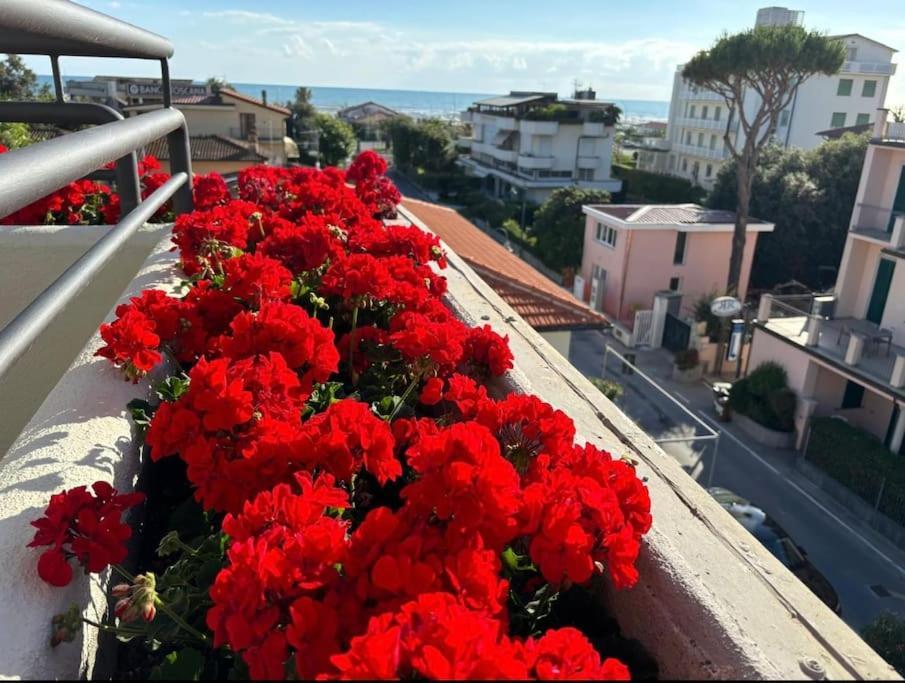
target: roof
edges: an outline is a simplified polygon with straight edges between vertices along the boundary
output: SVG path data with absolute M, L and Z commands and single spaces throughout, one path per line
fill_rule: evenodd
M 711 229 L 717 231 L 733 228 L 736 220 L 736 212 L 706 208 L 699 205 L 690 203 L 669 205 L 585 205 L 582 211 L 587 215 L 612 219 L 627 228 L 635 227 L 640 228 L 647 226 L 659 229 L 673 226 L 677 228 L 687 226 L 697 226 L 701 231 Z M 774 225 L 751 216 L 748 223 L 748 231 L 768 232 L 773 230 Z
M 550 95 L 540 94 L 532 94 L 528 95 L 515 95 L 495 97 L 475 102 L 476 105 L 504 107 L 514 106 L 548 98 Z
M 355 105 L 351 105 L 343 108 L 336 113 L 338 117 L 358 109 L 364 108 L 370 105 L 377 108 L 383 112 L 396 116 L 400 116 L 399 112 L 379 103 L 372 101 L 367 101 Z
M 230 89 L 220 88 L 219 93 L 220 97 L 225 96 L 267 109 L 287 116 L 291 115 L 291 111 L 287 108 L 271 104 L 265 104 L 263 101 L 247 95 L 245 95 Z
M 453 209 L 405 197 L 402 206 L 467 262 L 530 325 L 537 330 L 555 330 L 605 327 L 609 324 L 606 318 L 575 298 L 568 292 L 505 248 Z
M 847 133 L 860 134 L 868 131 L 872 129 L 874 124 L 870 122 L 870 123 L 843 127 L 832 128 L 818 132 L 815 134 L 829 139 L 836 139 L 840 138 Z
M 875 40 L 867 37 L 862 34 L 856 33 L 850 33 L 848 34 L 842 34 L 827 36 L 830 38 L 836 39 L 854 37 L 858 37 L 882 47 L 890 50 L 893 52 L 898 52 L 897 49 L 885 44 Z
M 211 135 L 207 136 L 190 136 L 190 145 L 192 161 L 241 161 L 264 162 L 266 158 L 240 142 L 222 135 Z M 146 146 L 146 153 L 163 160 L 169 159 L 169 150 L 165 138 L 159 138 Z

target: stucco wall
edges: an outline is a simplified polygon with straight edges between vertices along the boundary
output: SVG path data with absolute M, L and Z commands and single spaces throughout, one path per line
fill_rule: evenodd
M 0 584 L 0 678 L 46 679 L 92 677 L 97 649 L 97 631 L 84 629 L 74 642 L 50 649 L 50 618 L 75 603 L 83 607 L 86 618 L 102 619 L 106 612 L 107 574 L 91 579 L 76 571 L 74 580 L 66 589 L 51 587 L 39 579 L 35 566 L 41 551 L 25 547 L 35 533 L 29 522 L 41 516 L 54 492 L 104 479 L 121 490 L 132 490 L 140 463 L 131 439 L 131 422 L 126 415 L 126 403 L 133 398 L 149 396 L 148 383 L 130 384 L 107 361 L 93 355 L 101 341 L 95 333 L 42 404 L 0 464 L 0 575 L 4 578 Z M 169 288 L 176 284 L 174 261 L 167 238 L 159 243 L 119 301 L 123 301 L 149 287 Z
M 192 160 L 192 171 L 196 174 L 207 174 L 213 172 L 224 174 L 233 173 L 255 165 L 259 162 L 247 161 L 200 161 Z M 161 162 L 162 169 L 166 172 L 170 173 L 169 162 L 165 160 Z
M 670 278 L 681 277 L 680 291 L 683 295 L 682 305 L 684 309 L 691 308 L 698 299 L 713 292 L 724 293 L 727 282 L 731 252 L 732 232 L 688 232 L 687 237 L 684 264 L 673 264 L 677 234 L 676 230 L 618 229 L 616 247 L 612 248 L 596 240 L 597 218 L 586 216 L 581 274 L 589 283 L 593 265 L 597 264 L 607 270 L 607 289 L 604 301 L 604 312 L 615 318 L 627 319 L 633 306 L 644 309 L 651 308 L 655 292 L 669 288 Z M 748 232 L 744 251 L 739 292 L 742 299 L 746 295 L 758 233 Z
M 789 387 L 800 396 L 807 394 L 805 390 L 805 382 L 809 363 L 813 362 L 805 351 L 792 344 L 777 338 L 755 326 L 750 349 L 750 359 L 748 365 L 748 373 L 752 371 L 764 362 L 772 361 L 778 363 L 786 369 Z
M 544 331 L 540 333 L 543 338 L 566 359 L 568 359 L 571 340 L 571 331 L 567 330 L 554 330 L 552 331 Z
M 164 225 L 148 225 L 141 229 L 52 324 L 0 382 L 0 461 L 18 434 L 95 330 L 99 322 L 131 281 L 150 252 L 169 228 Z M 69 266 L 109 230 L 108 226 L 40 226 L 16 228 L 3 228 L 0 233 L 0 328 L 10 321 Z

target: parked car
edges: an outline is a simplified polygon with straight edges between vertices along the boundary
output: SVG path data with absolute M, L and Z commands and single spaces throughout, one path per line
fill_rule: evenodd
M 794 574 L 819 598 L 837 614 L 841 614 L 841 607 L 838 595 L 830 583 L 807 558 L 805 550 L 794 542 L 784 530 L 761 509 L 753 505 L 747 500 L 727 489 L 713 486 L 707 491 L 767 549 Z

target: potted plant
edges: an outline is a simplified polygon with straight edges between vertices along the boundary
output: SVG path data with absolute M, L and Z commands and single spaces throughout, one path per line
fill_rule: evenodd
M 703 369 L 700 363 L 699 353 L 697 349 L 686 349 L 675 353 L 672 374 L 672 379 L 682 382 L 694 382 L 699 381 L 702 377 Z

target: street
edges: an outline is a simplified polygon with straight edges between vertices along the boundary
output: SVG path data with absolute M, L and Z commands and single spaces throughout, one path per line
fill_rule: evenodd
M 720 434 L 716 466 L 712 474 L 712 485 L 727 488 L 746 498 L 778 522 L 807 553 L 808 558 L 831 583 L 840 597 L 843 619 L 857 631 L 885 610 L 905 615 L 905 553 L 870 528 L 793 468 L 793 452 L 773 449 L 751 442 L 731 423 L 720 423 L 715 420 L 710 387 L 704 383 L 679 384 L 669 380 L 670 354 L 664 350 L 636 350 L 637 365 L 666 389 L 678 402 Z M 707 430 L 637 374 L 623 374 L 621 362 L 610 355 L 605 376 L 623 385 L 624 393 L 616 404 L 657 441 L 705 434 Z M 621 353 L 625 350 L 612 336 L 596 331 L 577 331 L 572 334 L 570 361 L 586 376 L 604 377 L 604 347 L 608 343 Z M 677 459 L 702 486 L 706 486 L 714 462 L 713 441 L 693 441 L 660 443 L 664 450 Z

